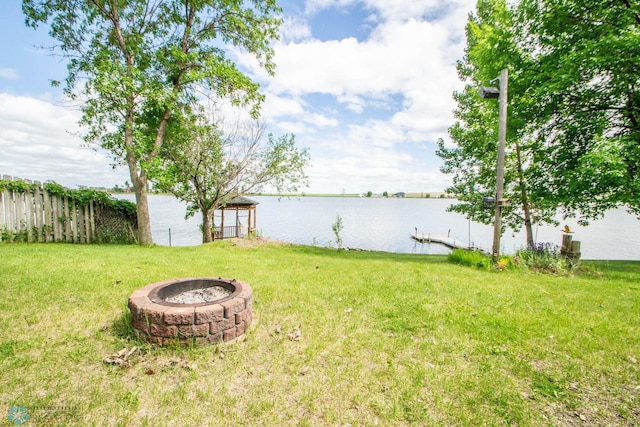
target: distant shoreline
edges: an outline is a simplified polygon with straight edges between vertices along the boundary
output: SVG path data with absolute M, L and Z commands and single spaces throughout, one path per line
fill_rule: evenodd
M 321 197 L 354 198 L 409 198 L 414 199 L 419 198 L 430 199 L 455 199 L 455 196 L 442 192 L 414 192 L 410 193 L 404 193 L 404 196 L 397 196 L 393 194 L 386 196 L 382 194 L 372 194 L 369 196 L 365 194 L 353 193 L 336 194 L 328 193 L 263 193 L 247 194 L 246 197 L 255 197 L 259 196 L 264 197 Z M 105 190 L 112 194 L 134 194 L 133 191 L 124 191 L 116 192 L 112 190 Z M 149 192 L 148 195 L 163 195 L 172 196 L 172 193 L 153 192 Z
M 250 194 L 247 196 L 287 197 L 328 197 L 351 198 L 437 198 L 435 199 L 442 198 L 452 199 L 456 197 L 443 192 L 414 192 L 412 193 L 407 193 L 403 196 L 396 196 L 392 194 L 385 196 L 381 194 L 373 194 L 369 196 L 365 194 L 353 193 L 338 194 L 324 193 L 287 193 L 283 194 L 273 193 L 266 193 Z

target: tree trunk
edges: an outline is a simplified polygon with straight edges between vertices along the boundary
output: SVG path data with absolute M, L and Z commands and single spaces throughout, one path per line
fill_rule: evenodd
M 522 206 L 524 213 L 524 225 L 526 233 L 527 245 L 528 249 L 529 248 L 533 247 L 534 243 L 531 217 L 530 212 L 530 208 L 526 194 L 525 190 L 523 188 L 522 192 L 523 198 Z
M 138 241 L 139 245 L 147 246 L 153 244 L 150 222 L 147 193 L 147 178 L 146 173 L 142 170 L 138 171 L 138 164 L 133 145 L 133 138 L 134 110 L 131 106 L 127 111 L 125 131 L 125 136 L 126 158 L 136 199 L 136 209 L 138 225 Z M 129 100 L 129 105 L 133 106 L 133 100 Z
M 519 184 L 521 192 L 521 197 L 522 207 L 524 215 L 524 226 L 526 234 L 527 248 L 533 247 L 534 243 L 530 210 L 530 205 L 528 199 L 522 166 L 521 154 L 520 147 L 518 142 L 516 142 L 515 147 L 516 147 L 518 176 Z
M 149 211 L 147 193 L 147 178 L 143 171 L 138 174 L 137 164 L 132 147 L 132 133 L 127 128 L 125 131 L 125 139 L 127 146 L 127 151 L 126 156 L 136 200 L 136 209 L 138 225 L 138 241 L 139 245 L 147 246 L 153 244 L 153 241 L 151 232 Z
M 203 232 L 203 243 L 208 243 L 213 241 L 213 238 L 211 226 L 211 211 L 206 209 L 201 209 L 203 220 L 202 226 Z
M 139 244 L 145 246 L 153 244 L 153 240 L 151 231 L 149 210 L 147 192 L 147 181 L 146 176 L 136 176 L 133 172 L 131 175 L 136 199 L 139 241 Z

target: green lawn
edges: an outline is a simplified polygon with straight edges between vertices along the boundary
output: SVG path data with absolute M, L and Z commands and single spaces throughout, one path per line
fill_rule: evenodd
M 339 251 L 314 247 L 234 244 L 226 241 L 198 247 L 184 248 L 47 244 L 0 244 L 0 425 L 12 425 L 5 414 L 23 406 L 31 419 L 26 425 L 154 425 L 270 426 L 293 425 L 325 426 L 482 425 L 638 425 L 640 418 L 640 262 L 592 262 L 588 264 L 600 272 L 582 276 L 551 276 L 518 271 L 482 271 L 446 263 L 446 257 Z M 192 348 L 154 348 L 133 338 L 126 323 L 127 299 L 133 290 L 162 279 L 195 276 L 221 276 L 243 280 L 253 287 L 255 321 L 244 340 L 227 345 Z M 126 367 L 103 364 L 104 357 L 137 346 Z M 299 339 L 292 339 L 294 330 L 300 332 Z

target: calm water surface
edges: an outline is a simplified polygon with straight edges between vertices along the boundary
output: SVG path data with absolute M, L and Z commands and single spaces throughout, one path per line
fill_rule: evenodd
M 442 199 L 406 199 L 319 197 L 284 198 L 257 196 L 251 198 L 259 202 L 257 209 L 257 227 L 262 236 L 298 244 L 324 246 L 334 246 L 336 240 L 332 228 L 338 215 L 342 218 L 343 228 L 341 235 L 345 247 L 400 253 L 445 254 L 450 251 L 440 245 L 416 243 L 409 236 L 415 232 L 447 235 L 466 244 L 470 241 L 479 247 L 490 249 L 493 237 L 493 227 L 469 222 L 463 216 L 445 211 L 456 200 Z M 613 259 L 640 260 L 640 221 L 622 209 L 608 211 L 603 219 L 593 222 L 587 227 L 579 227 L 575 220 L 562 221 L 560 227 L 536 227 L 534 231 L 537 242 L 550 242 L 559 245 L 562 239 L 562 226 L 567 223 L 575 233 L 573 238 L 582 242 L 582 258 L 587 259 Z M 185 221 L 185 204 L 170 196 L 150 195 L 149 202 L 154 242 L 160 245 L 185 246 L 201 244 L 200 214 Z M 512 253 L 526 244 L 524 231 L 517 233 L 507 230 L 501 241 L 501 252 Z M 133 195 L 123 195 L 119 196 L 133 201 Z

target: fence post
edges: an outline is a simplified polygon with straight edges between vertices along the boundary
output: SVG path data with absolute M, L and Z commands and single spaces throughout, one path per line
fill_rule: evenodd
M 574 259 L 580 259 L 581 255 L 581 242 L 579 241 L 572 241 L 571 250 L 571 254 Z
M 570 234 L 563 234 L 562 238 L 562 242 L 561 251 L 562 255 L 565 255 L 571 251 L 571 248 L 573 236 Z
M 561 255 L 565 256 L 568 259 L 572 261 L 579 260 L 581 256 L 581 245 L 580 241 L 573 240 L 573 236 L 569 234 L 563 234 L 562 244 L 561 251 Z

